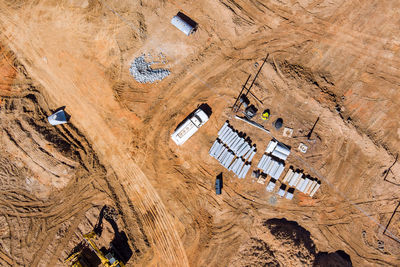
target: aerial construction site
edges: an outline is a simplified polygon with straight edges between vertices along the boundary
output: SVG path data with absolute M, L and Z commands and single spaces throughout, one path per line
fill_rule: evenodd
M 400 266 L 400 120 L 400 29 L 398 1 L 312 0 L 222 0 L 218 1 L 154 0 L 143 1 L 97 0 L 40 0 L 34 1 L 2 0 L 0 7 L 0 266 Z

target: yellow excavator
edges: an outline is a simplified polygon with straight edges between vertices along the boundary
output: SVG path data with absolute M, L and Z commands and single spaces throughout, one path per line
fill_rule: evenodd
M 95 232 L 96 231 L 91 231 L 83 236 L 85 241 L 87 242 L 90 248 L 94 251 L 104 267 L 125 267 L 125 266 L 121 261 L 117 260 L 111 251 L 104 255 L 93 241 L 97 236 Z M 74 253 L 67 258 L 64 262 L 68 264 L 73 267 L 84 267 L 89 266 L 81 256 L 81 251 L 77 251 L 79 252 Z
M 101 236 L 103 224 L 103 218 L 107 220 L 114 227 L 115 221 L 114 223 L 115 217 L 118 213 L 115 209 L 109 206 L 105 205 L 101 210 L 98 221 L 93 230 L 83 236 L 84 241 L 77 245 L 71 255 L 64 261 L 68 266 L 75 267 L 92 267 L 91 261 L 93 261 L 93 256 L 88 258 L 84 251 L 88 248 L 95 253 L 100 260 L 103 267 L 125 267 L 122 261 L 117 259 L 114 254 L 119 252 L 114 250 L 113 243 L 110 244 L 111 247 L 105 255 L 97 246 L 93 240 Z M 114 230 L 118 233 L 117 226 Z

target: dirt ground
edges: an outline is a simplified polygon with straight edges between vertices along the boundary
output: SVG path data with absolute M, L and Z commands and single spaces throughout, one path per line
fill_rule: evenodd
M 83 235 L 94 228 L 104 205 L 112 206 L 119 212 L 115 224 L 103 223 L 103 233 L 96 243 L 106 248 L 116 240 L 120 247 L 121 257 L 128 266 L 400 266 L 400 164 L 396 161 L 400 148 L 400 123 L 398 119 L 400 104 L 400 48 L 398 12 L 400 4 L 395 1 L 311 0 L 260 1 L 256 0 L 184 1 L 170 0 L 128 1 L 109 0 L 29 1 L 6 0 L 0 2 L 0 206 L 0 266 L 65 266 L 63 262 L 83 240 Z M 279 198 L 275 192 L 270 193 L 248 173 L 245 179 L 237 179 L 207 154 L 225 120 L 252 138 L 258 149 L 252 164 L 254 168 L 271 138 L 275 137 L 292 148 L 285 166 L 293 166 L 320 180 L 323 185 L 313 198 L 297 192 L 292 200 Z M 262 103 L 250 96 L 250 101 L 260 110 L 271 109 L 271 118 L 264 123 L 258 114 L 255 120 L 270 130 L 268 134 L 235 119 L 231 108 L 248 76 L 254 77 L 267 54 L 268 58 L 251 90 Z M 159 83 L 139 85 L 129 73 L 129 66 L 135 57 L 149 53 L 156 58 L 161 52 L 166 58 L 170 75 Z M 210 120 L 182 146 L 178 147 L 170 137 L 176 126 L 201 103 L 207 103 L 212 109 Z M 170 20 L 180 10 L 199 23 L 199 29 L 189 38 L 171 25 Z M 45 119 L 61 106 L 72 117 L 69 123 L 53 127 Z M 293 128 L 293 137 L 284 137 L 281 130 L 274 130 L 271 123 L 278 117 L 284 118 L 284 126 Z M 215 177 L 223 171 L 224 183 L 222 195 L 215 195 Z M 318 117 L 319 121 L 309 141 L 306 136 Z M 309 147 L 304 155 L 297 148 L 302 141 Z

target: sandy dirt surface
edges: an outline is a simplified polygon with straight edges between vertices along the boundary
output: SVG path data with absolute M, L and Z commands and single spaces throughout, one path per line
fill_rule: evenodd
M 116 0 L 24 1 L 0 1 L 0 141 L 0 266 L 64 266 L 63 262 L 82 240 L 83 235 L 93 229 L 104 205 L 113 206 L 119 213 L 114 226 L 104 222 L 104 232 L 97 242 L 105 247 L 117 239 L 126 245 L 122 257 L 127 266 L 313 266 L 398 266 L 400 262 L 400 217 L 399 212 L 400 164 L 396 160 L 400 147 L 400 125 L 397 114 L 400 107 L 398 4 L 394 1 L 297 0 L 293 1 L 222 0 L 218 1 L 120 1 Z M 272 136 L 293 147 L 287 163 L 321 180 L 323 185 L 313 198 L 296 192 L 293 200 L 282 199 L 249 176 L 239 181 L 207 154 L 225 120 L 251 137 L 259 149 L 252 163 L 255 167 Z M 268 53 L 268 58 L 251 90 L 261 101 L 248 97 L 259 110 L 271 109 L 271 118 L 264 123 L 257 114 L 256 120 L 272 132 L 268 134 L 235 119 L 231 107 L 250 73 L 253 78 Z M 134 57 L 150 53 L 156 60 L 160 53 L 168 60 L 161 67 L 170 69 L 171 74 L 159 83 L 139 84 L 128 71 Z M 183 119 L 202 103 L 207 103 L 212 109 L 211 119 L 191 139 L 178 148 L 169 136 Z M 198 31 L 187 37 L 168 22 L 178 11 L 182 11 L 200 24 Z M 52 127 L 45 118 L 63 106 L 71 118 L 70 123 Z M 292 138 L 283 137 L 282 130 L 273 130 L 271 122 L 280 116 L 285 126 L 294 129 Z M 215 176 L 221 172 L 224 177 L 223 193 L 217 197 L 214 190 Z M 301 141 L 309 146 L 307 153 L 302 155 L 297 148 Z M 319 116 L 311 141 L 305 137 Z

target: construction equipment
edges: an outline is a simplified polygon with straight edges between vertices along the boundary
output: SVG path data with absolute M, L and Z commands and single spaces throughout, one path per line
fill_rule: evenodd
M 82 236 L 84 240 L 77 245 L 74 249 L 69 257 L 65 259 L 64 263 L 72 267 L 86 267 L 93 266 L 93 261 L 97 261 L 96 256 L 101 262 L 102 266 L 107 267 L 125 267 L 124 263 L 120 260 L 116 259 L 115 254 L 120 256 L 118 252 L 113 245 L 113 242 L 111 242 L 110 247 L 107 251 L 103 253 L 97 246 L 94 241 L 94 239 L 101 236 L 103 226 L 102 222 L 103 218 L 109 222 L 114 228 L 113 223 L 118 212 L 113 208 L 109 206 L 105 205 L 100 212 L 99 219 L 92 231 Z M 95 253 L 91 253 L 87 254 L 87 251 L 91 251 Z M 113 229 L 115 230 L 117 235 L 118 230 Z
M 113 250 L 109 251 L 105 256 L 103 253 L 97 246 L 92 239 L 97 238 L 97 233 L 96 235 L 95 231 L 91 231 L 83 236 L 84 239 L 89 246 L 91 250 L 95 253 L 100 260 L 103 266 L 106 267 L 125 267 L 125 265 L 120 261 L 116 259 Z M 82 250 L 79 250 L 68 257 L 64 262 L 70 266 L 75 267 L 85 267 L 90 266 L 82 256 Z
M 258 110 L 257 109 L 254 105 L 251 105 L 247 107 L 244 112 L 243 112 L 245 116 L 249 119 L 252 119 L 256 114 Z
M 85 241 L 89 244 L 91 248 L 96 254 L 101 261 L 104 267 L 126 267 L 123 263 L 116 259 L 112 251 L 108 252 L 105 256 L 96 245 L 92 239 L 96 238 L 97 237 L 96 233 L 93 231 L 89 233 L 84 235 L 84 237 Z
M 268 120 L 270 116 L 270 112 L 269 109 L 266 109 L 262 114 L 261 116 L 262 120 Z

